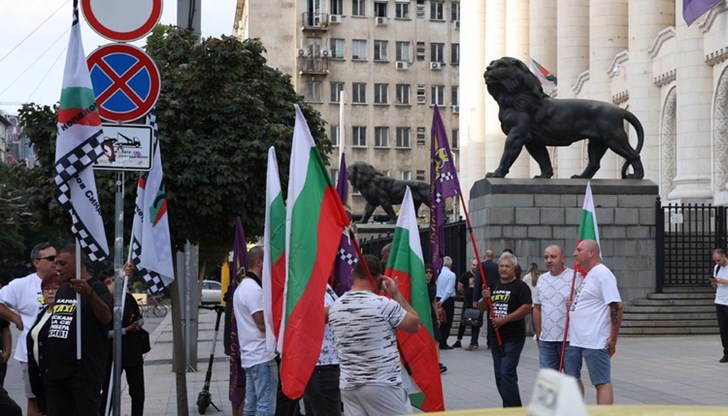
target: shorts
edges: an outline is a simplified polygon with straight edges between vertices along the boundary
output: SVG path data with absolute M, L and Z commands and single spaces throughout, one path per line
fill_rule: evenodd
M 245 369 L 246 381 L 245 401 L 244 402 L 243 413 L 247 415 L 266 416 L 273 416 L 275 412 L 277 396 L 278 374 L 278 365 L 274 359 L 267 362 L 261 363 Z
M 592 385 L 606 384 L 611 382 L 611 367 L 609 352 L 607 348 L 601 349 L 592 349 L 577 347 L 571 347 L 571 351 L 567 351 L 567 356 L 564 361 L 569 361 L 569 372 L 566 371 L 566 362 L 565 365 L 565 373 L 578 379 L 581 371 L 582 360 L 586 363 Z
M 25 397 L 31 399 L 35 399 L 35 395 L 33 394 L 32 389 L 30 383 L 28 368 L 28 362 L 19 362 L 22 372 L 22 376 L 24 385 Z

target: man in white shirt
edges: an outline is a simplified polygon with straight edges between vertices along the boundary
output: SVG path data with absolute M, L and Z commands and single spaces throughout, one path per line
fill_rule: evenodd
M 717 318 L 719 326 L 721 339 L 723 350 L 723 356 L 718 362 L 723 363 L 728 362 L 728 258 L 724 249 L 720 248 L 716 248 L 712 254 L 712 259 L 715 264 L 712 276 L 710 280 L 712 287 L 717 290 L 715 299 Z
M 540 276 L 537 282 L 535 294 L 533 298 L 534 306 L 532 311 L 534 328 L 539 349 L 539 356 L 540 368 L 548 368 L 560 370 L 561 354 L 567 312 L 566 303 L 570 295 L 573 279 L 575 288 L 580 286 L 583 279 L 580 273 L 575 273 L 573 269 L 565 266 L 565 254 L 559 245 L 550 245 L 544 251 L 544 262 L 548 271 Z M 570 348 L 567 337 L 566 349 Z M 583 391 L 583 386 L 579 380 L 580 385 Z
M 452 265 L 452 259 L 448 256 L 443 257 L 443 266 L 436 281 L 436 299 L 445 312 L 448 321 L 440 324 L 440 349 L 453 349 L 447 343 L 447 338 L 449 337 L 454 316 L 456 275 L 451 269 Z
M 241 361 L 241 366 L 245 369 L 246 379 L 246 389 L 243 410 L 244 415 L 271 416 L 275 415 L 278 378 L 278 368 L 275 358 L 275 352 L 267 349 L 265 332 L 270 329 L 266 327 L 263 312 L 263 294 L 260 279 L 262 273 L 263 255 L 263 247 L 255 246 L 248 251 L 249 268 L 246 274 L 235 291 L 233 299 L 233 306 L 236 319 Z
M 571 350 L 564 361 L 570 361 L 568 366 L 573 373 L 566 372 L 578 379 L 581 368 L 582 358 L 586 362 L 592 384 L 596 387 L 597 405 L 613 404 L 613 389 L 611 383 L 610 359 L 616 350 L 617 338 L 622 319 L 623 307 L 617 285 L 616 278 L 608 268 L 601 263 L 600 248 L 595 240 L 584 240 L 579 243 L 574 253 L 575 260 L 588 272 L 574 296 L 573 302 L 566 304 L 570 307 L 569 335 Z
M 27 408 L 27 416 L 40 416 L 35 397 L 31 391 L 27 366 L 28 356 L 26 344 L 26 336 L 43 306 L 43 298 L 41 288 L 41 280 L 50 273 L 55 273 L 55 264 L 56 250 L 50 243 L 46 242 L 36 245 L 31 252 L 31 260 L 36 272 L 25 277 L 14 280 L 0 290 L 0 317 L 14 323 L 18 329 L 22 331 L 18 338 L 13 357 L 20 363 L 25 387 L 25 394 L 28 399 Z

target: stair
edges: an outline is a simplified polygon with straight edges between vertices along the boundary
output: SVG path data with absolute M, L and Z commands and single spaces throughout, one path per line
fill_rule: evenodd
M 682 286 L 680 287 L 666 287 L 662 293 L 653 293 L 642 299 L 637 299 L 625 306 L 620 335 L 675 335 L 698 334 L 719 334 L 714 303 L 715 293 L 711 287 L 698 287 Z

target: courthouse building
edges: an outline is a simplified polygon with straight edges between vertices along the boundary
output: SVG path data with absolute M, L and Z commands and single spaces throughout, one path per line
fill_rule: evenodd
M 454 0 L 238 0 L 233 33 L 240 39 L 260 38 L 267 52 L 268 65 L 290 75 L 297 92 L 320 113 L 328 125 L 328 135 L 336 147 L 344 141 L 347 162 L 366 161 L 387 175 L 395 178 L 429 181 L 430 133 L 434 104 L 439 105 L 453 148 L 458 149 L 459 139 L 459 89 L 458 74 L 461 54 L 459 46 L 461 2 Z M 354 214 L 363 213 L 363 198 L 355 194 L 352 201 Z M 345 92 L 344 119 L 340 120 L 340 92 Z M 332 159 L 332 177 L 337 175 L 337 148 Z M 422 207 L 419 214 L 427 214 L 427 207 Z
M 644 147 L 641 152 L 646 178 L 658 184 L 663 202 L 703 202 L 728 205 L 728 6 L 724 0 L 688 27 L 682 15 L 682 0 L 482 0 L 461 2 L 460 123 L 460 178 L 466 193 L 473 183 L 498 166 L 505 138 L 498 120 L 498 106 L 485 89 L 483 73 L 489 62 L 503 56 L 514 56 L 528 64 L 531 57 L 558 77 L 558 89 L 552 94 L 557 98 L 585 98 L 611 102 L 632 112 L 640 119 L 645 131 Z M 550 150 L 555 167 L 555 177 L 567 178 L 582 171 L 586 163 L 586 141 L 567 147 Z M 623 159 L 608 151 L 595 178 L 619 178 Z M 531 177 L 539 172 L 537 165 L 524 151 L 507 177 Z M 636 132 L 630 127 L 630 140 L 636 145 Z

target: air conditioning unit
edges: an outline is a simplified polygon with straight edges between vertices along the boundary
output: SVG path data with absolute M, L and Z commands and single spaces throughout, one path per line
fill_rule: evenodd
M 459 113 L 459 105 L 455 105 L 451 108 L 453 108 L 453 113 Z
M 375 25 L 386 25 L 388 20 L 387 17 L 376 17 Z
M 430 69 L 433 70 L 441 70 L 442 66 L 442 63 L 440 62 L 431 62 L 430 65 Z
M 299 57 L 307 55 L 306 54 L 306 50 L 302 48 L 301 48 L 297 50 L 297 53 Z
M 455 29 L 458 29 L 459 31 L 460 27 L 460 22 L 459 20 L 454 22 L 455 26 Z
M 335 15 L 333 14 L 329 16 L 329 23 L 332 24 L 336 24 L 341 23 L 342 19 L 342 16 L 340 15 Z
M 320 53 L 321 57 L 323 58 L 327 58 L 331 57 L 331 50 L 326 49 L 322 49 Z
M 395 63 L 396 69 L 401 70 L 407 70 L 408 68 L 408 62 L 406 61 L 396 61 Z

